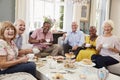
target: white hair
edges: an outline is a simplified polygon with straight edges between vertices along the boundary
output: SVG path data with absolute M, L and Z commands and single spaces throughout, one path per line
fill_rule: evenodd
M 17 25 L 19 21 L 23 21 L 23 22 L 25 21 L 21 19 L 17 19 L 14 23 L 14 27 L 15 26 Z
M 108 20 L 104 21 L 104 22 L 102 26 L 104 29 L 105 24 L 109 24 L 112 28 L 113 30 L 114 26 L 114 22 L 111 20 Z

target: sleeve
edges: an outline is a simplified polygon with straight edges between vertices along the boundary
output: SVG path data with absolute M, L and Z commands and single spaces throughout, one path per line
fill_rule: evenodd
M 97 36 L 96 43 L 96 49 L 98 49 L 99 44 L 100 46 L 100 40 L 103 39 L 99 36 L 98 38 Z
M 83 32 L 81 30 L 80 34 L 80 38 L 78 46 L 82 46 L 85 42 L 85 36 Z
M 114 47 L 120 51 L 120 42 L 118 38 L 117 37 L 113 39 L 115 40 L 114 44 Z
M 5 41 L 0 41 L 0 55 L 7 55 L 6 47 L 5 46 L 7 45 Z
M 31 35 L 31 36 L 34 40 L 37 36 L 37 34 L 38 30 L 37 30 L 33 31 L 33 33 Z
M 67 44 L 68 41 L 70 36 L 70 31 L 63 42 L 63 44 Z

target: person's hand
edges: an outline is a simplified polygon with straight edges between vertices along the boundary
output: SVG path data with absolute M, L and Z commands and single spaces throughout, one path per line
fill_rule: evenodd
M 25 49 L 25 52 L 28 53 L 32 53 L 34 51 L 31 49 Z
M 76 59 L 74 59 L 70 62 L 75 63 L 76 61 Z
M 22 56 L 24 57 L 19 57 L 20 64 L 21 63 L 26 63 L 27 62 L 29 58 L 26 56 Z
M 77 50 L 78 46 L 76 46 L 78 45 L 74 46 L 73 45 L 72 50 Z
M 46 40 L 45 39 L 41 39 L 40 42 L 41 43 L 46 42 Z
M 46 45 L 51 46 L 54 45 L 52 44 L 54 43 L 50 43 Z
M 101 50 L 101 49 L 103 46 L 104 45 L 100 44 L 97 49 L 98 51 Z
M 118 53 L 120 52 L 115 48 L 109 48 L 107 49 L 113 52 Z
M 63 35 L 63 39 L 64 41 L 66 37 L 66 33 L 64 33 Z

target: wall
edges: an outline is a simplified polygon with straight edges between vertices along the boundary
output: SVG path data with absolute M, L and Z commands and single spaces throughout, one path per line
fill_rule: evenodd
M 10 21 L 14 22 L 15 18 L 15 0 L 0 0 L 0 21 L 10 20 Z
M 112 1 L 111 4 L 110 16 L 110 20 L 111 19 L 114 21 L 115 27 L 113 31 L 113 34 L 117 35 L 120 39 L 120 30 L 119 32 L 120 28 L 120 0 L 110 0 Z

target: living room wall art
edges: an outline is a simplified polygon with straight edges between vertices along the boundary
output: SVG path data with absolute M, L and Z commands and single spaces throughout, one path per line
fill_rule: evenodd
M 81 16 L 80 21 L 88 21 L 89 19 L 89 15 L 90 5 L 89 4 L 85 4 L 81 6 Z

